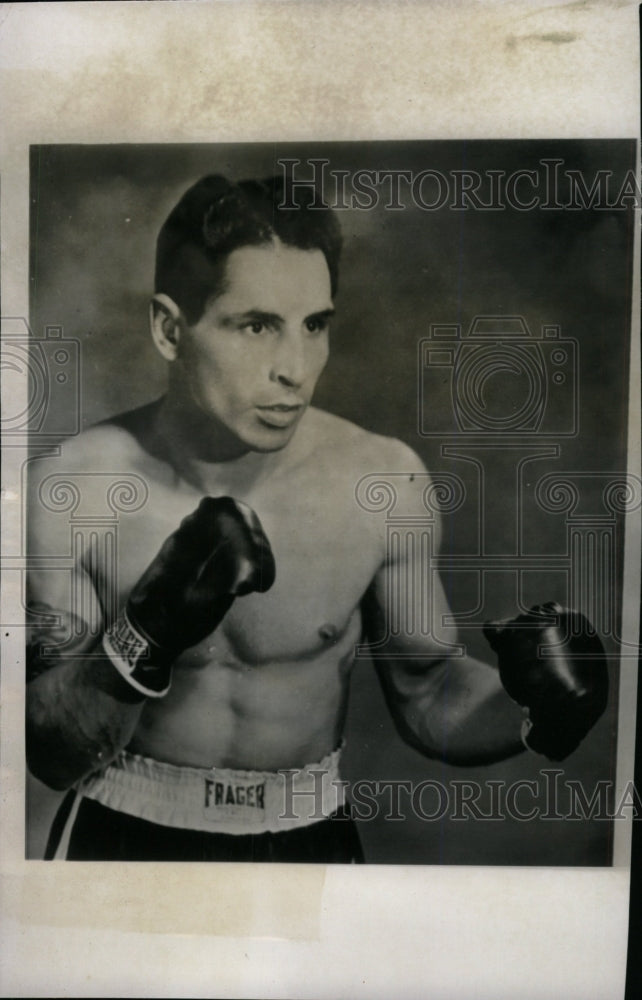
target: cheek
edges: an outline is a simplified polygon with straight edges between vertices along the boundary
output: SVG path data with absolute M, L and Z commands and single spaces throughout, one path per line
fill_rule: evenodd
M 185 338 L 181 345 L 182 349 L 180 357 L 184 369 L 186 373 L 193 381 L 197 381 L 202 372 L 211 370 L 213 366 L 212 352 L 205 343 L 199 341 L 194 338 Z
M 319 361 L 319 364 L 316 372 L 315 381 L 319 379 L 327 364 L 329 355 L 329 351 L 326 349 Z
M 243 412 L 251 402 L 255 394 L 256 382 L 260 377 L 261 359 L 256 357 L 257 351 L 251 352 L 244 350 L 215 351 L 207 348 L 196 350 L 193 360 L 195 366 L 192 381 L 196 393 L 201 400 L 221 413 L 231 414 Z
M 189 345 L 184 358 L 186 367 L 191 373 L 193 381 L 197 382 L 202 385 L 222 386 L 229 385 L 237 380 L 243 367 L 242 358 L 237 358 L 233 351 L 225 350 L 218 345 L 206 342 L 195 341 Z
M 327 339 L 315 346 L 311 358 L 310 369 L 315 380 L 319 377 L 326 365 L 329 357 L 329 345 Z

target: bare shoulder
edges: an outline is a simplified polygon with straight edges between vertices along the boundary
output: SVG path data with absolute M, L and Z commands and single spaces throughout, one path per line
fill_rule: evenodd
M 75 437 L 67 439 L 61 443 L 56 454 L 35 463 L 41 476 L 52 472 L 85 473 L 109 471 L 114 472 L 135 472 L 144 462 L 146 453 L 135 431 L 135 424 L 146 407 L 113 418 L 88 428 Z
M 115 484 L 135 493 L 137 480 L 150 481 L 149 471 L 150 457 L 126 422 L 119 417 L 87 429 L 75 437 L 62 442 L 54 454 L 34 458 L 28 463 L 26 481 L 28 535 L 32 547 L 43 548 L 50 544 L 60 545 L 60 536 L 69 530 L 67 511 L 77 509 L 81 503 L 86 513 L 104 512 L 106 490 Z
M 356 473 L 363 475 L 388 473 L 398 475 L 407 473 L 409 477 L 419 474 L 426 475 L 426 469 L 420 457 L 406 444 L 398 439 L 374 433 L 345 419 L 311 407 L 309 412 L 311 437 L 317 456 L 330 456 L 334 465 L 350 472 L 352 477 Z
M 340 492 L 347 489 L 367 516 L 367 521 L 378 531 L 384 530 L 387 517 L 392 509 L 396 516 L 415 519 L 420 523 L 430 518 L 438 545 L 441 529 L 438 501 L 430 475 L 422 459 L 410 446 L 398 439 L 373 433 L 348 421 L 321 411 L 313 412 L 318 448 L 314 456 L 329 488 Z
M 41 556 L 58 555 L 69 550 L 70 523 L 73 517 L 98 518 L 97 525 L 103 524 L 114 508 L 110 505 L 145 493 L 150 478 L 146 471 L 149 458 L 136 435 L 120 417 L 92 427 L 62 443 L 54 455 L 33 458 L 27 465 L 26 495 L 26 513 L 27 545 L 31 554 Z M 34 569 L 29 573 L 29 591 L 32 597 L 63 608 L 68 597 L 63 590 L 68 584 L 66 574 Z M 76 558 L 82 558 L 79 550 Z

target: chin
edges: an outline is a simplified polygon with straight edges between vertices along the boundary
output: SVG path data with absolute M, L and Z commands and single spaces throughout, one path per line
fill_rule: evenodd
M 251 450 L 262 453 L 278 452 L 287 446 L 293 437 L 294 431 L 284 434 L 268 434 L 255 437 L 253 441 L 248 443 Z
M 265 454 L 276 453 L 282 450 L 286 447 L 289 442 L 287 441 L 282 443 L 281 443 L 270 446 L 260 445 L 262 446 L 254 447 L 252 450 L 258 453 Z
M 244 441 L 252 450 L 267 453 L 280 451 L 288 445 L 294 436 L 300 423 L 300 419 L 288 427 L 278 428 L 259 425 L 252 428 L 251 432 L 244 436 Z

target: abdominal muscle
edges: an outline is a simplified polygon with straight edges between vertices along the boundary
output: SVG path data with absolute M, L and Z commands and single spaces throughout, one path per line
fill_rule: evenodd
M 214 767 L 273 771 L 318 761 L 339 746 L 346 714 L 350 671 L 361 629 L 360 615 L 356 613 L 338 639 L 327 648 L 296 660 L 251 664 L 229 654 L 224 641 L 216 649 L 216 658 L 207 659 L 207 643 L 184 654 L 174 665 L 172 686 L 168 695 L 157 702 L 148 701 L 128 751 L 181 766 Z

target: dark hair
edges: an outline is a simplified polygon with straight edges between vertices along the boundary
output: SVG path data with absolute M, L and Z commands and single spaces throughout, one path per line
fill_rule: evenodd
M 223 289 L 226 258 L 234 250 L 247 245 L 259 246 L 270 242 L 277 236 L 284 244 L 306 250 L 318 249 L 323 252 L 329 269 L 332 294 L 336 293 L 338 281 L 338 264 L 341 247 L 341 234 L 337 218 L 311 185 L 286 185 L 282 177 L 276 176 L 261 181 L 251 180 L 234 183 L 220 175 L 211 175 L 201 179 L 184 194 L 161 228 L 157 243 L 155 278 L 155 291 L 169 295 L 182 310 L 190 324 L 196 323 L 202 315 L 209 299 Z

